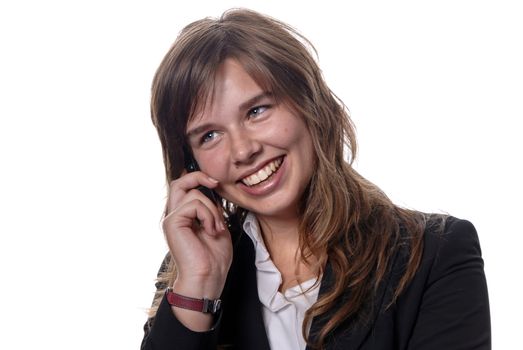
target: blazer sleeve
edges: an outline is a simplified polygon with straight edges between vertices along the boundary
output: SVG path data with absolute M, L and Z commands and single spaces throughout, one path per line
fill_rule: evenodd
M 219 315 L 214 327 L 210 331 L 202 332 L 195 332 L 187 328 L 177 319 L 172 311 L 165 295 L 164 295 L 155 316 L 149 319 L 144 326 L 144 337 L 141 344 L 141 350 L 199 350 L 216 348 L 217 338 L 217 326 L 221 318 Z M 168 266 L 165 259 L 158 274 Z M 156 285 L 157 289 L 162 289 L 164 286 L 158 282 Z
M 487 288 L 478 236 L 474 227 L 470 222 L 449 217 L 443 235 L 432 233 L 426 239 L 426 244 L 429 248 L 434 245 L 432 266 L 426 282 L 417 319 L 408 348 L 418 350 L 487 349 L 491 348 L 490 318 Z

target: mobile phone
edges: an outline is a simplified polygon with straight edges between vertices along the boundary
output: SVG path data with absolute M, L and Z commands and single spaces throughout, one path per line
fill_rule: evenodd
M 185 147 L 184 148 L 184 155 L 185 169 L 189 172 L 199 171 L 200 170 L 198 165 L 191 152 Z M 218 203 L 217 195 L 212 190 L 207 187 L 203 186 L 198 186 L 197 189 L 201 192 L 208 198 L 215 203 Z

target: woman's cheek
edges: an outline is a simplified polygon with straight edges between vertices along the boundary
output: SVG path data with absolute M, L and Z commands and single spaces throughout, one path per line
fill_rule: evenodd
M 212 177 L 220 182 L 224 182 L 227 178 L 227 163 L 223 155 L 219 152 L 209 152 L 209 154 L 202 156 L 199 164 L 202 171 L 206 174 Z

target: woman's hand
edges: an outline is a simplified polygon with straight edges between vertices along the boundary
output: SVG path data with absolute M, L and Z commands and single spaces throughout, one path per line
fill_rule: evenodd
M 199 171 L 189 173 L 170 183 L 166 214 L 163 223 L 163 228 L 170 251 L 176 265 L 177 277 L 173 287 L 174 292 L 193 298 L 202 298 L 215 299 L 220 297 L 232 260 L 232 247 L 231 238 L 223 219 L 222 210 L 213 202 L 197 189 L 198 186 L 204 186 L 212 189 L 218 187 L 218 182 Z M 201 330 L 199 326 L 191 327 L 192 323 L 183 319 L 184 315 L 197 316 L 194 311 L 184 310 L 173 307 L 173 310 L 178 318 L 190 328 Z

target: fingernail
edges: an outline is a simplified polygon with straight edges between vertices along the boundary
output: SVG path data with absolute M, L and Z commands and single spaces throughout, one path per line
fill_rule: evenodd
M 208 177 L 208 178 L 211 182 L 218 183 L 218 180 L 215 179 L 211 177 Z

